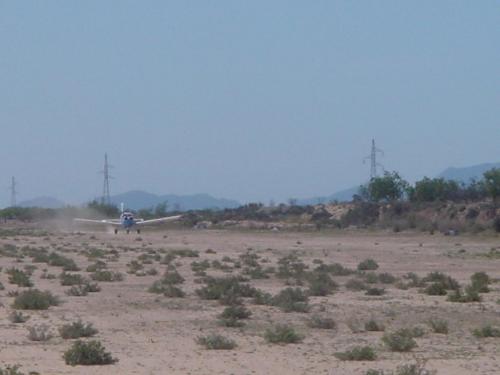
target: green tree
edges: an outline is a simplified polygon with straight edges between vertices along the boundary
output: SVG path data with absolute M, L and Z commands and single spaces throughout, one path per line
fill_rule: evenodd
M 483 174 L 484 178 L 484 183 L 487 194 L 492 198 L 494 202 L 497 202 L 500 195 L 500 168 L 494 168 L 487 171 Z
M 459 184 L 455 181 L 438 178 L 431 179 L 425 176 L 422 180 L 416 182 L 414 188 L 410 189 L 410 200 L 421 202 L 443 201 L 450 200 L 456 200 L 459 198 L 461 189 Z
M 163 217 L 167 216 L 167 214 L 168 202 L 166 201 L 161 203 L 160 203 L 155 207 L 154 214 L 157 217 Z
M 400 199 L 403 197 L 409 186 L 407 182 L 400 177 L 398 173 L 394 171 L 395 172 L 385 172 L 383 177 L 375 177 L 371 179 L 367 186 L 361 188 L 360 190 L 361 194 L 369 199 L 369 200 L 377 202 L 384 201 L 392 201 Z

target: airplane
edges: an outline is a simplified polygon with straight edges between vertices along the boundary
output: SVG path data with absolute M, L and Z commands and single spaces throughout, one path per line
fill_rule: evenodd
M 133 213 L 128 211 L 124 211 L 122 205 L 122 212 L 119 219 L 105 219 L 99 220 L 91 219 L 75 218 L 74 221 L 79 222 L 102 224 L 110 226 L 114 226 L 114 233 L 117 234 L 118 232 L 118 227 L 122 227 L 126 232 L 128 234 L 133 227 L 137 226 L 136 232 L 139 234 L 141 230 L 140 228 L 141 226 L 150 224 L 177 220 L 183 216 L 181 215 L 172 216 L 153 219 L 147 220 L 135 218 Z

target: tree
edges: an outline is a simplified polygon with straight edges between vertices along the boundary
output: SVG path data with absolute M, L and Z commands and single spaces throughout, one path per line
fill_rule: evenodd
M 427 202 L 437 201 L 456 200 L 459 198 L 460 188 L 459 184 L 455 181 L 438 178 L 431 179 L 425 176 L 423 179 L 415 183 L 415 187 L 410 190 L 410 201 Z
M 496 203 L 500 197 L 500 168 L 494 168 L 487 171 L 483 174 L 484 178 L 484 183 L 485 189 L 488 195 L 490 195 L 494 202 Z
M 375 177 L 371 179 L 367 186 L 360 189 L 362 195 L 368 197 L 369 200 L 377 202 L 384 201 L 392 201 L 400 199 L 403 197 L 409 186 L 407 182 L 400 177 L 398 173 L 394 171 L 393 173 L 385 172 L 383 177 Z
M 158 204 L 157 205 L 155 208 L 154 215 L 157 217 L 163 217 L 167 216 L 167 214 L 168 202 L 166 201 L 163 202 Z

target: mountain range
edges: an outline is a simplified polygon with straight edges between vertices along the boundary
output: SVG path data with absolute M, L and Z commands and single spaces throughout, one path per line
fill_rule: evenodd
M 184 211 L 202 209 L 217 209 L 234 208 L 242 205 L 238 201 L 221 198 L 216 198 L 207 194 L 181 195 L 168 194 L 162 195 L 153 194 L 145 191 L 134 190 L 120 194 L 111 197 L 111 202 L 119 206 L 123 201 L 127 208 L 135 210 L 143 208 L 150 208 L 162 203 L 167 203 L 167 210 L 179 210 Z M 498 163 L 485 163 L 461 168 L 451 167 L 438 174 L 437 177 L 466 183 L 473 179 L 480 180 L 484 172 L 493 168 L 500 168 L 500 162 Z M 348 201 L 352 200 L 353 195 L 358 193 L 359 185 L 348 189 L 342 190 L 327 196 L 321 196 L 309 198 L 298 199 L 296 204 L 303 205 L 311 205 L 321 203 L 327 203 L 333 201 Z M 32 207 L 55 208 L 64 207 L 65 203 L 53 197 L 39 197 L 18 203 L 22 207 Z

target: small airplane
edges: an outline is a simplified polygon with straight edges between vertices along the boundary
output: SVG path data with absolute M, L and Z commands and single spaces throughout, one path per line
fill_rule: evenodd
M 79 222 L 102 224 L 110 226 L 114 226 L 114 233 L 117 234 L 118 232 L 118 227 L 122 227 L 126 232 L 128 234 L 133 227 L 137 226 L 136 230 L 139 235 L 141 230 L 140 227 L 144 225 L 177 220 L 183 216 L 181 215 L 172 216 L 153 219 L 147 220 L 135 218 L 133 213 L 128 211 L 124 211 L 122 205 L 122 212 L 119 219 L 105 219 L 99 220 L 91 219 L 75 218 L 74 221 Z

